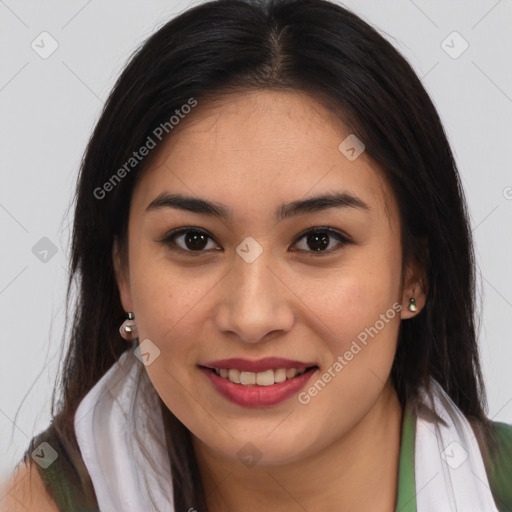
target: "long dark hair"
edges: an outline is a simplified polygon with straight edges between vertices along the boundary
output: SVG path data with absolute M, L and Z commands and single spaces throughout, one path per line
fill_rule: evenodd
M 130 200 L 136 179 L 151 160 L 143 160 L 100 199 L 96 189 L 106 183 L 171 115 L 194 98 L 198 104 L 239 89 L 287 89 L 305 91 L 329 108 L 365 143 L 366 153 L 381 167 L 395 194 L 400 208 L 404 263 L 414 260 L 424 267 L 428 290 L 427 304 L 415 318 L 402 322 L 391 376 L 401 404 L 417 400 L 420 385 L 428 388 L 430 376 L 436 379 L 467 418 L 487 428 L 485 389 L 479 362 L 475 318 L 475 266 L 467 209 L 453 155 L 434 105 L 410 65 L 378 32 L 351 12 L 326 0 L 214 0 L 191 8 L 164 25 L 135 52 L 113 88 L 89 142 L 81 166 L 76 196 L 68 301 L 74 283 L 78 287 L 67 355 L 63 365 L 60 401 L 52 411 L 55 423 L 75 444 L 72 421 L 79 402 L 128 347 L 117 331 L 125 317 L 116 283 L 112 259 L 112 244 L 117 237 L 124 252 Z M 189 431 L 161 403 L 173 476 L 175 508 L 184 511 L 192 504 L 207 510 Z

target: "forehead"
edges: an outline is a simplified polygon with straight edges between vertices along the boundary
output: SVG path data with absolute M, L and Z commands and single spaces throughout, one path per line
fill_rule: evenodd
M 215 101 L 199 104 L 159 145 L 156 157 L 143 174 L 134 195 L 134 201 L 147 204 L 163 191 L 206 197 L 218 203 L 229 205 L 232 210 L 260 215 L 261 210 L 273 214 L 275 204 L 328 192 L 347 192 L 358 196 L 376 211 L 396 211 L 392 192 L 378 167 L 364 152 L 353 161 L 339 147 L 351 134 L 343 122 L 319 102 L 301 91 L 244 91 L 227 95 Z

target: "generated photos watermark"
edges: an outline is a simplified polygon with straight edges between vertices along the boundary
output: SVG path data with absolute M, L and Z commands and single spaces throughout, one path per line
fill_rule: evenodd
M 371 326 L 366 328 L 358 334 L 357 339 L 360 344 L 355 340 L 353 340 L 348 350 L 345 351 L 343 355 L 339 355 L 331 366 L 306 390 L 298 394 L 298 399 L 299 403 L 306 405 L 311 402 L 312 398 L 318 395 L 326 386 L 330 382 L 345 368 L 354 357 L 361 352 L 363 348 L 367 346 L 369 337 L 373 339 L 402 309 L 402 305 L 396 301 L 385 313 L 381 314 L 378 320 Z
M 157 126 L 147 138 L 144 144 L 138 150 L 133 152 L 131 157 L 101 186 L 95 188 L 93 194 L 96 199 L 101 200 L 119 184 L 123 178 L 125 178 L 158 144 L 168 134 L 179 124 L 181 120 L 185 118 L 198 103 L 192 96 L 185 104 L 175 110 L 175 114 L 170 117 L 168 121 L 161 123 Z

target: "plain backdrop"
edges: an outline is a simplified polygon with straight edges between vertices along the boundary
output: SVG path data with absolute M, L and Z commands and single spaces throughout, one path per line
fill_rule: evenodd
M 30 438 L 47 427 L 50 419 L 50 399 L 62 350 L 65 289 L 69 251 L 68 244 L 73 211 L 68 211 L 82 154 L 106 97 L 131 53 L 153 32 L 172 17 L 200 1 L 98 1 L 56 1 L 0 0 L 0 414 L 0 482 L 4 480 L 27 448 Z M 343 3 L 377 28 L 406 56 L 420 77 L 438 109 L 455 153 L 469 204 L 481 284 L 479 293 L 482 298 L 480 344 L 491 418 L 512 423 L 512 341 L 508 322 L 512 317 L 512 181 L 511 158 L 512 128 L 512 0 L 449 0 L 351 0 Z

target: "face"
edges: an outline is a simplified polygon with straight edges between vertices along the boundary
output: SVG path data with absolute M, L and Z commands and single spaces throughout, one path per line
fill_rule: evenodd
M 351 133 L 330 112 L 306 94 L 295 92 L 257 91 L 232 94 L 221 102 L 200 105 L 158 149 L 158 157 L 144 173 L 133 192 L 128 229 L 128 265 L 122 268 L 116 251 L 114 255 L 123 307 L 135 314 L 139 337 L 155 356 L 145 368 L 156 390 L 169 409 L 192 433 L 196 442 L 227 459 L 239 459 L 247 449 L 261 455 L 260 464 L 280 465 L 313 455 L 345 436 L 391 388 L 389 375 L 395 353 L 400 319 L 413 315 L 406 308 L 412 295 L 420 308 L 424 297 L 402 264 L 399 212 L 395 199 L 380 170 L 364 152 L 353 161 L 337 147 Z M 202 200 L 223 209 L 226 215 L 192 211 L 170 199 L 171 193 Z M 338 195 L 338 201 L 310 201 L 326 195 Z M 305 201 L 301 209 L 292 203 Z

